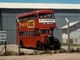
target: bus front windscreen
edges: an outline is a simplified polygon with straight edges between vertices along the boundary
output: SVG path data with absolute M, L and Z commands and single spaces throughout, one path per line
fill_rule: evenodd
M 49 32 L 49 30 L 45 29 L 46 30 L 41 30 L 41 34 L 48 34 Z

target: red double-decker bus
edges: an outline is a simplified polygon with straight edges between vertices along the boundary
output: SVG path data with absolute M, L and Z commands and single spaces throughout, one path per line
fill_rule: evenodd
M 20 14 L 18 15 L 16 21 L 17 19 L 16 26 L 16 41 L 18 45 L 18 39 L 20 42 L 20 47 L 34 48 L 41 49 L 41 48 L 48 49 L 60 49 L 60 43 L 58 39 L 53 36 L 54 35 L 53 32 L 55 27 L 56 29 L 56 24 L 54 14 L 55 13 L 51 10 L 38 10 L 34 11 L 27 13 Z M 18 33 L 19 31 L 19 35 Z M 19 40 L 18 38 L 19 36 Z

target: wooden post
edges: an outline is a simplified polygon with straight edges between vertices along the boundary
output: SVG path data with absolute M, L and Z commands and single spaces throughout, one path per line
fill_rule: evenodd
M 70 28 L 69 23 L 70 23 L 68 19 L 69 18 L 65 18 L 65 19 L 67 23 L 68 29 L 67 30 L 68 40 L 67 44 L 68 42 L 68 52 L 70 52 Z
M 19 38 L 20 34 L 19 35 L 20 30 L 19 28 L 20 28 L 19 20 L 17 16 L 16 20 L 17 18 L 18 28 L 18 32 L 17 30 L 18 34 L 18 55 L 20 55 L 20 36 Z
M 19 22 L 18 24 L 18 55 L 20 55 L 20 38 L 19 35 L 20 37 L 19 32 Z
M 67 31 L 68 37 L 68 52 L 70 52 L 70 37 L 69 26 L 69 21 L 68 23 L 68 27 Z
M 5 40 L 5 55 L 7 51 L 7 42 Z

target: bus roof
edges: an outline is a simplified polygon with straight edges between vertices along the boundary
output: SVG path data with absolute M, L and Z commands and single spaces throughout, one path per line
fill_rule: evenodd
M 19 14 L 18 17 L 18 18 L 27 17 L 31 15 L 36 15 L 42 13 L 52 13 L 54 11 L 50 10 L 35 10 L 37 11 L 33 11 L 28 13 Z

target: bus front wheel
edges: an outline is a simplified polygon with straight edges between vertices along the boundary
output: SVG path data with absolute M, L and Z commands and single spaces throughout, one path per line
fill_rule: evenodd
M 20 42 L 20 48 L 23 48 L 23 43 L 21 39 Z
M 39 41 L 38 40 L 36 46 L 37 50 L 44 50 L 44 44 Z

